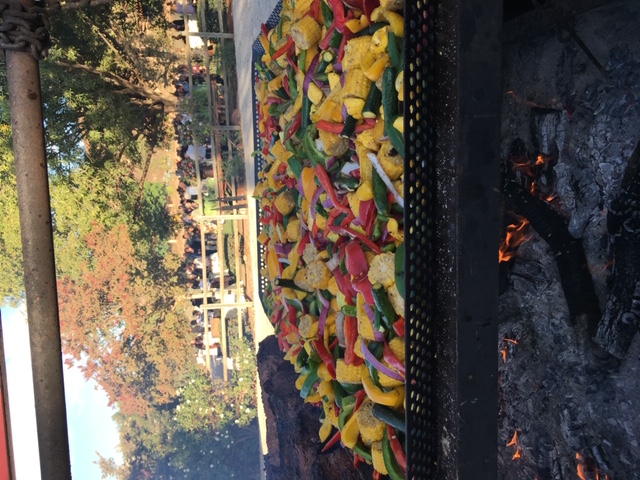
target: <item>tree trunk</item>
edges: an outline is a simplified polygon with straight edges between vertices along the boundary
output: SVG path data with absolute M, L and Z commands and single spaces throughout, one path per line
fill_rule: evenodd
M 54 63 L 69 70 L 74 70 L 83 71 L 103 78 L 106 82 L 120 88 L 113 92 L 144 100 L 146 104 L 150 105 L 157 104 L 162 104 L 165 114 L 177 112 L 178 100 L 170 92 L 168 88 L 155 90 L 143 85 L 138 85 L 110 72 L 101 71 L 94 67 L 85 64 L 56 61 Z

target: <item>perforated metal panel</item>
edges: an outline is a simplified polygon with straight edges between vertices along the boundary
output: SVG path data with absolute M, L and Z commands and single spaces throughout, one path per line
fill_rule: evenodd
M 253 112 L 253 138 L 254 146 L 253 151 L 257 151 L 260 149 L 259 128 L 259 107 L 254 88 L 252 88 Z M 265 51 L 257 36 L 252 47 L 252 78 L 254 83 L 256 79 L 256 73 L 255 66 L 256 62 L 260 60 Z M 282 10 L 282 2 L 280 0 L 265 23 L 269 29 L 273 28 L 278 22 L 280 14 Z M 264 299 L 268 281 L 266 277 L 259 275 L 259 286 L 260 300 L 264 309 L 267 310 Z M 258 268 L 261 270 L 266 268 L 266 248 L 262 245 L 258 243 Z M 257 182 L 258 178 L 258 173 L 265 167 L 265 160 L 261 154 L 256 154 L 254 158 L 255 171 L 254 174 Z M 260 212 L 258 207 L 257 212 L 257 218 L 258 234 L 262 233 L 263 227 L 259 221 Z
M 405 229 L 406 321 L 407 408 L 406 412 L 407 434 L 407 478 L 423 479 L 435 478 L 437 453 L 436 446 L 437 428 L 435 390 L 435 356 L 436 352 L 434 322 L 435 289 L 434 280 L 434 241 L 435 233 L 434 208 L 437 191 L 435 171 L 435 132 L 433 93 L 435 47 L 434 2 L 420 0 L 405 3 L 405 39 L 404 126 L 406 147 L 404 196 L 405 200 Z

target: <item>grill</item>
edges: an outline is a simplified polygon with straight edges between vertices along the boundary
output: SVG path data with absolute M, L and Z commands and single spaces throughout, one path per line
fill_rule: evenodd
M 497 426 L 497 360 L 496 355 L 498 275 L 497 251 L 498 233 L 500 115 L 500 42 L 502 5 L 476 0 L 406 1 L 405 12 L 405 95 L 404 110 L 406 155 L 405 172 L 406 323 L 407 407 L 406 411 L 408 478 L 495 479 L 497 475 L 496 456 Z M 265 23 L 270 28 L 276 24 L 281 8 L 280 3 Z M 256 40 L 253 51 L 254 62 L 264 53 L 260 42 Z M 264 249 L 259 247 L 259 268 L 265 268 Z M 254 142 L 257 147 L 257 112 L 254 108 Z M 263 160 L 258 154 L 256 158 L 256 175 L 262 167 Z M 267 281 L 260 279 L 261 294 Z

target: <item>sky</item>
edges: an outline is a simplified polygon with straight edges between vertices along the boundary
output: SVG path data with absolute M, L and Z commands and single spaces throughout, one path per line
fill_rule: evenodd
M 88 383 L 78 369 L 64 367 L 65 391 L 72 472 L 73 478 L 88 480 L 101 479 L 100 468 L 92 462 L 97 460 L 96 450 L 106 458 L 114 457 L 119 464 L 122 460 L 117 448 L 119 441 L 117 429 L 111 417 L 116 411 L 107 406 L 107 396 L 92 379 Z M 11 424 L 14 447 L 17 480 L 36 480 L 40 478 L 34 403 L 28 331 L 25 309 L 2 308 L 2 323 L 7 370 Z

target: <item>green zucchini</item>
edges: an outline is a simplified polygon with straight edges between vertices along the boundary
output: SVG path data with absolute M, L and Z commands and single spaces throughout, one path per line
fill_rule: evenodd
M 398 316 L 390 302 L 387 294 L 384 288 L 381 284 L 373 284 L 373 291 L 374 299 L 376 306 L 381 313 L 387 328 L 392 329 L 393 324 Z
M 375 417 L 402 432 L 406 432 L 406 428 L 405 415 L 389 407 L 379 404 L 375 404 L 372 409 L 372 413 Z
M 382 93 L 378 87 L 374 84 L 372 84 L 369 92 L 362 111 L 362 116 L 365 118 L 370 118 L 374 119 L 377 117 L 381 103 L 382 97 Z

